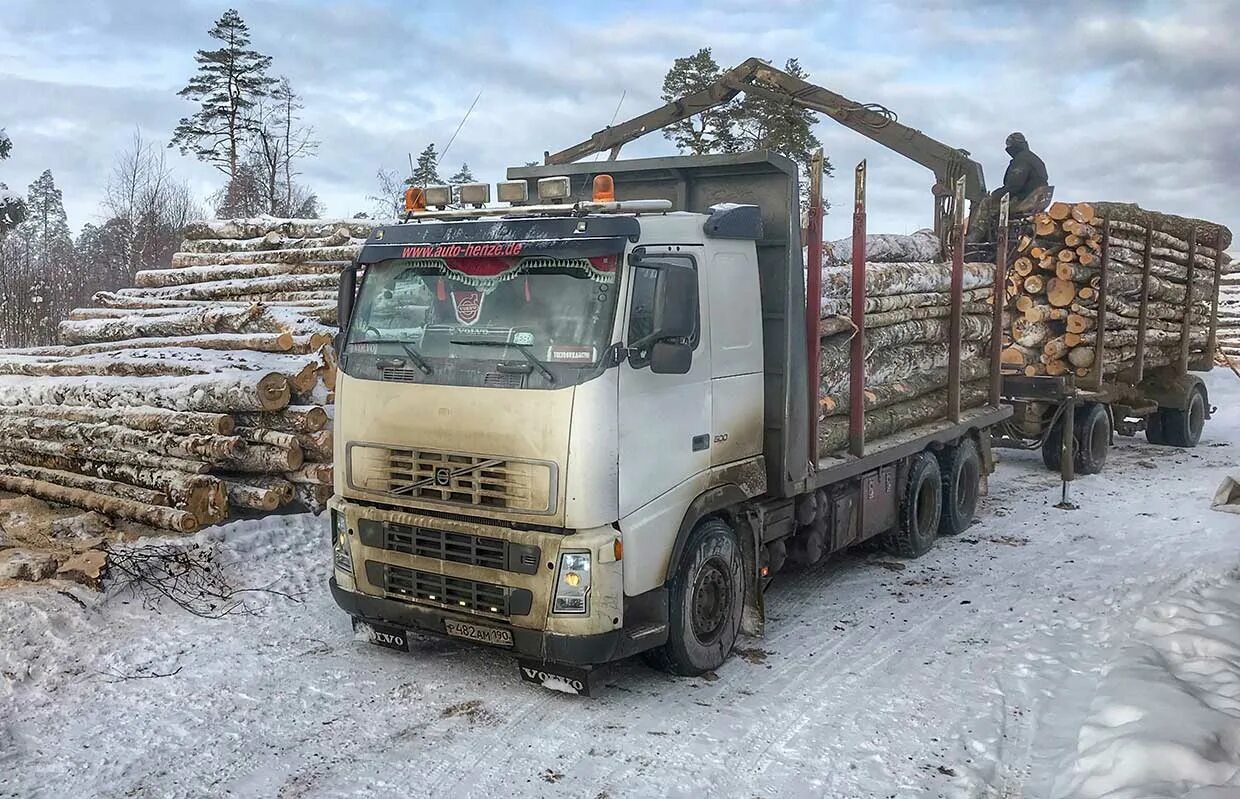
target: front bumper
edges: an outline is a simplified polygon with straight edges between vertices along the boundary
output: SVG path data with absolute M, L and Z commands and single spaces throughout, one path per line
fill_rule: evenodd
M 512 626 L 513 648 L 503 650 L 531 660 L 577 666 L 593 666 L 624 658 L 666 642 L 666 629 L 662 635 L 645 633 L 635 639 L 623 628 L 587 635 L 573 635 L 536 630 Z M 354 618 L 372 624 L 392 627 L 448 638 L 443 621 L 449 618 L 486 624 L 485 620 L 453 614 L 440 610 L 353 592 L 340 588 L 333 576 L 330 581 L 330 590 L 336 603 Z

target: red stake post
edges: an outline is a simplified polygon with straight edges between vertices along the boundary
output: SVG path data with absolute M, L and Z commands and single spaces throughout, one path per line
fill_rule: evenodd
M 812 155 L 809 173 L 809 191 L 810 195 L 806 233 L 807 237 L 806 318 L 805 322 L 808 370 L 808 438 L 812 462 L 816 462 L 819 433 L 820 344 L 821 280 L 823 237 L 822 179 L 824 159 L 822 148 L 817 148 Z
M 865 332 L 865 322 L 866 204 L 865 192 L 866 174 L 866 161 L 862 160 L 855 169 L 855 197 L 852 239 L 851 310 L 851 319 L 854 329 L 850 343 L 849 424 L 849 453 L 860 458 L 864 453 L 865 443 L 864 416 L 865 362 L 864 344 Z

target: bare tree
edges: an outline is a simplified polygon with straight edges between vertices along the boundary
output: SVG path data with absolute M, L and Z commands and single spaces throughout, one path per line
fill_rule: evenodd
M 298 161 L 316 154 L 318 143 L 313 136 L 313 127 L 302 124 L 299 114 L 302 105 L 287 78 L 282 77 L 269 97 L 259 100 L 257 114 L 260 124 L 252 141 L 247 159 L 239 168 L 232 203 L 234 212 L 265 213 L 274 216 L 300 216 L 307 212 L 313 216 L 317 211 L 317 200 L 312 191 L 296 182 Z
M 177 179 L 167 164 L 163 150 L 142 138 L 141 130 L 136 130 L 130 146 L 119 154 L 105 189 L 103 206 L 109 221 L 116 220 L 125 224 L 130 231 L 127 264 L 130 275 L 138 270 L 168 266 L 181 238 L 181 231 L 186 223 L 202 213 L 187 183 Z
M 377 190 L 376 194 L 368 195 L 367 200 L 373 203 L 374 216 L 378 219 L 397 219 L 404 213 L 404 202 L 403 197 L 407 182 L 396 170 L 381 169 L 376 172 Z

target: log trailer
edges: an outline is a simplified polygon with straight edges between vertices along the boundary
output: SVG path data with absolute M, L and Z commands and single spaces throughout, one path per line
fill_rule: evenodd
M 1194 302 L 1193 277 L 1198 254 L 1196 229 L 1190 231 L 1187 243 L 1187 278 L 1178 356 L 1173 362 L 1147 369 L 1146 358 L 1150 298 L 1151 256 L 1156 232 L 1153 218 L 1145 223 L 1141 293 L 1135 298 L 1139 311 L 1136 335 L 1136 358 L 1131 367 L 1116 374 L 1104 375 L 1104 349 L 1110 313 L 1107 306 L 1110 259 L 1111 221 L 1103 221 L 1093 364 L 1088 376 L 1029 376 L 1006 368 L 1002 377 L 1003 400 L 1015 410 L 1012 417 L 994 428 L 994 447 L 1039 450 L 1047 468 L 1061 473 L 1067 503 L 1067 485 L 1078 475 L 1101 473 L 1115 432 L 1130 437 L 1143 430 L 1150 444 L 1195 448 L 1212 410 L 1204 380 L 1191 372 L 1211 370 L 1217 345 L 1218 301 L 1225 255 L 1221 246 L 1216 249 L 1207 339 L 1204 351 L 1194 356 L 1190 351 Z M 1005 217 L 1001 220 L 1002 254 L 997 271 L 1002 276 L 1009 232 Z M 1222 240 L 1221 233 L 1215 232 L 1214 241 Z
M 334 563 L 332 596 L 377 643 L 408 650 L 410 632 L 450 636 L 512 651 L 524 679 L 569 692 L 588 693 L 598 665 L 641 652 L 675 674 L 698 675 L 722 664 L 741 630 L 761 633 L 764 589 L 792 549 L 812 560 L 868 539 L 881 538 L 898 554 L 914 557 L 930 549 L 937 534 L 967 528 L 985 476 L 992 468 L 990 429 L 1012 413 L 999 398 L 997 342 L 990 395 L 981 407 L 960 409 L 960 336 L 950 342 L 955 375 L 947 417 L 869 442 L 863 434 L 863 355 L 855 351 L 849 378 L 854 398 L 847 455 L 817 457 L 817 361 L 818 290 L 804 285 L 797 165 L 780 155 L 754 152 L 513 168 L 497 195 L 517 205 L 414 211 L 407 223 L 375 229 L 341 287 L 342 352 L 335 418 L 335 495 L 330 504 Z M 810 264 L 821 255 L 820 208 L 811 213 Z M 962 203 L 957 206 L 955 276 L 963 271 Z M 864 279 L 854 278 L 855 321 L 864 326 Z M 486 202 L 489 186 L 461 187 L 462 202 Z M 864 242 L 864 186 L 858 178 L 857 242 Z M 424 193 L 431 206 L 447 206 L 452 193 L 435 188 Z M 864 244 L 854 251 L 854 276 L 864 274 Z M 958 312 L 962 294 L 958 278 L 951 293 Z M 356 269 L 365 270 L 355 296 Z

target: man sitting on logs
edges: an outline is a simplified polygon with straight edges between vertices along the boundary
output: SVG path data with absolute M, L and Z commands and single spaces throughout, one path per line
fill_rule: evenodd
M 1025 136 L 1019 132 L 1012 132 L 1005 141 L 1005 149 L 1012 158 L 1005 172 L 1003 185 L 981 200 L 972 215 L 967 239 L 971 243 L 994 242 L 1000 200 L 1005 193 L 1010 195 L 1009 214 L 1011 218 L 1026 216 L 1043 211 L 1048 207 L 1051 198 L 1047 171 L 1043 160 L 1030 150 Z

